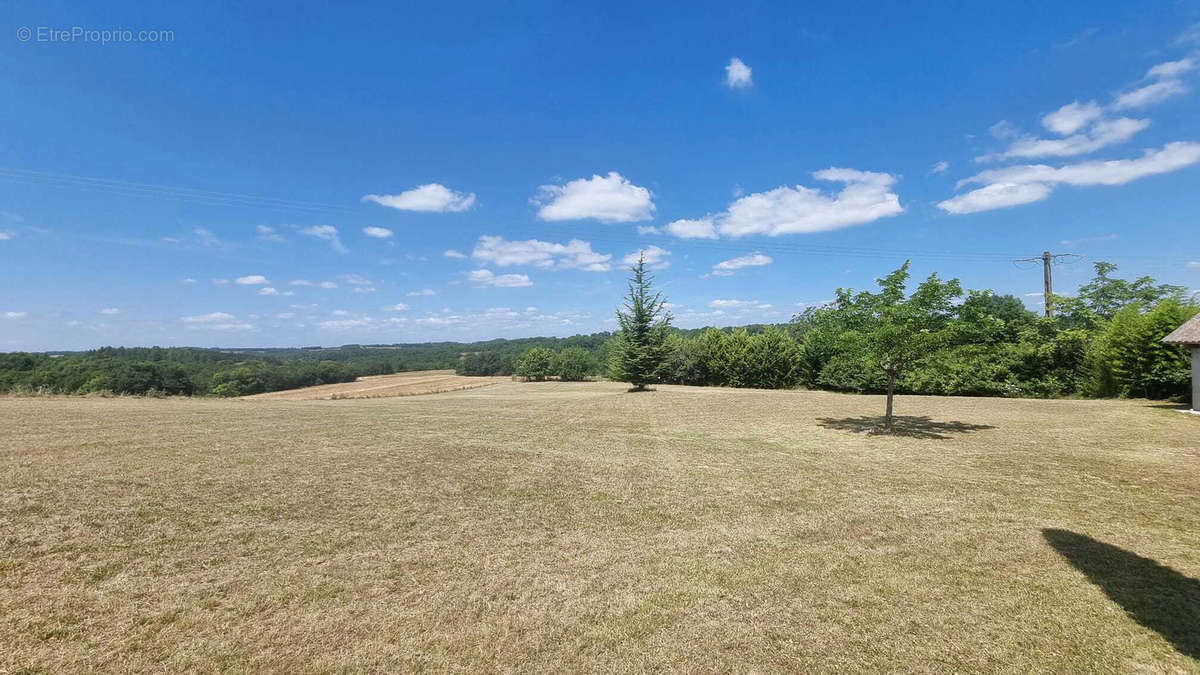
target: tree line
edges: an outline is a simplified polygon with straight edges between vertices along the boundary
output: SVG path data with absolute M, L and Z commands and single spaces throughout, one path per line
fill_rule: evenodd
M 0 353 L 0 392 L 161 394 L 234 396 L 352 380 L 361 376 L 414 370 L 452 369 L 463 375 L 523 375 L 531 379 L 607 377 L 643 388 L 657 382 L 695 385 L 770 388 L 802 387 L 857 392 L 923 394 L 1042 397 L 1139 397 L 1188 400 L 1190 368 L 1186 351 L 1160 342 L 1161 338 L 1199 311 L 1183 287 L 1157 283 L 1150 276 L 1127 281 L 1115 275 L 1116 266 L 1102 262 L 1095 265 L 1095 276 L 1073 296 L 1054 296 L 1055 317 L 1044 317 L 1028 310 L 1019 298 L 983 290 L 964 291 L 959 281 L 931 275 L 910 292 L 908 264 L 879 279 L 876 290 L 839 289 L 833 302 L 801 312 L 786 324 L 683 330 L 673 327 L 661 295 L 653 292 L 649 273 L 634 277 L 619 315 L 621 331 L 569 337 L 389 345 L 345 345 L 333 348 L 266 349 L 104 348 L 79 353 Z
M 596 356 L 596 371 L 640 389 L 657 382 L 696 385 L 767 388 L 803 387 L 853 392 L 1026 397 L 1136 397 L 1189 400 L 1190 360 L 1186 350 L 1161 343 L 1161 339 L 1200 310 L 1184 287 L 1158 283 L 1148 276 L 1129 281 L 1115 276 L 1116 265 L 1099 261 L 1093 278 L 1074 295 L 1048 298 L 1057 313 L 1049 318 L 1028 310 L 1019 298 L 986 290 L 964 290 L 958 279 L 942 280 L 935 272 L 909 293 L 909 263 L 877 280 L 877 290 L 839 289 L 833 302 L 798 313 L 787 325 L 691 331 L 673 330 L 662 297 L 652 291 L 648 274 L 635 265 L 626 302 L 618 314 L 621 328 Z

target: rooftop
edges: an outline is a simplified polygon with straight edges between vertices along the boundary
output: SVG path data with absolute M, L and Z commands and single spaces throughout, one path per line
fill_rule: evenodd
M 1198 314 L 1172 332 L 1162 340 L 1164 343 L 1200 346 L 1200 314 Z

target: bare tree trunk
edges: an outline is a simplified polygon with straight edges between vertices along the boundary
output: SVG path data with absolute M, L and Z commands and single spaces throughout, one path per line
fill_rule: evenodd
M 890 433 L 893 429 L 893 405 L 894 391 L 895 371 L 888 371 L 888 381 L 886 405 L 885 424 L 885 429 Z

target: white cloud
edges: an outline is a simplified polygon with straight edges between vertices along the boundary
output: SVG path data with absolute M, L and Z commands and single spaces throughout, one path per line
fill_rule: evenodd
M 931 169 L 931 173 L 938 174 L 943 173 L 949 169 L 950 163 L 944 160 L 936 163 Z
M 201 227 L 193 228 L 193 232 L 196 237 L 199 244 L 205 247 L 216 247 L 224 245 L 211 230 Z
M 369 286 L 357 286 L 354 288 L 354 292 L 360 294 L 368 294 L 377 292 L 375 287 Z
M 1200 261 L 1189 261 L 1186 266 L 1188 269 L 1195 270 L 1200 270 Z
M 732 276 L 736 271 L 746 267 L 759 266 L 764 266 L 773 263 L 773 259 L 765 254 L 757 252 L 752 254 L 723 261 L 715 265 L 711 274 L 717 276 Z
M 1101 185 L 1119 185 L 1148 176 L 1172 172 L 1200 162 L 1200 142 L 1173 142 L 1160 149 L 1147 150 L 1141 158 L 1085 162 L 1057 167 L 1045 165 L 1020 165 L 985 171 L 959 182 L 959 188 L 971 184 L 980 184 L 984 186 L 962 195 L 941 202 L 937 205 L 947 212 L 959 214 L 983 211 L 1039 201 L 1047 198 L 1056 185 L 1063 184 L 1082 187 Z
M 762 310 L 771 309 L 773 305 L 755 300 L 715 299 L 708 303 L 709 308 L 720 309 L 743 310 Z
M 430 183 L 396 194 L 368 194 L 363 197 L 362 201 L 375 203 L 388 207 L 400 210 L 423 212 L 461 212 L 469 209 L 476 203 L 476 195 L 472 193 L 458 193 L 438 183 Z
M 343 274 L 338 278 L 342 281 L 350 285 L 359 286 L 371 286 L 374 282 L 360 275 L 354 274 Z
M 740 59 L 735 57 L 730 60 L 729 64 L 725 67 L 726 75 L 726 83 L 729 88 L 747 88 L 753 86 L 752 73 L 752 69 Z
M 368 327 L 372 326 L 374 322 L 369 318 L 363 318 L 359 319 L 354 319 L 332 320 L 322 321 L 318 324 L 322 329 L 336 329 L 359 328 Z
M 13 239 L 16 235 L 13 231 L 7 230 L 0 230 L 0 241 L 7 241 Z
M 346 310 L 333 310 L 330 315 L 337 316 L 349 316 L 350 312 Z
M 655 234 L 653 235 L 661 234 L 662 230 L 658 227 L 654 226 L 637 226 L 636 228 L 638 235 L 648 235 Z
M 363 233 L 370 237 L 383 239 L 393 237 L 393 231 L 389 229 L 381 227 L 370 226 L 363 228 Z
M 180 283 L 184 285 L 191 285 L 196 283 L 196 279 L 192 278 L 183 278 Z
M 999 183 L 986 186 L 956 197 L 951 198 L 938 203 L 938 207 L 952 214 L 966 214 L 1032 203 L 1046 199 L 1052 191 L 1051 187 L 1039 183 L 1029 184 Z
M 404 303 L 396 303 L 396 304 L 385 306 L 382 309 L 386 311 L 405 311 L 409 309 L 408 305 Z
M 292 312 L 283 312 L 275 315 L 275 318 L 285 320 L 292 319 L 296 317 L 296 313 Z
M 798 185 L 794 188 L 784 186 L 766 192 L 747 195 L 734 201 L 725 213 L 717 215 L 717 230 L 723 235 L 737 237 L 754 234 L 778 235 L 828 231 L 868 223 L 880 218 L 898 215 L 904 211 L 897 194 L 889 190 L 897 179 L 889 174 L 841 168 L 829 168 L 812 174 L 819 180 L 842 182 L 847 185 L 836 195 L 827 195 L 818 190 Z
M 1196 57 L 1190 57 L 1179 60 L 1166 62 L 1156 65 L 1149 69 L 1146 76 L 1149 78 L 1154 78 L 1167 79 L 1176 78 L 1198 67 Z
M 468 257 L 466 255 L 456 250 L 450 249 L 443 252 L 443 256 L 447 258 L 454 259 L 464 259 Z
M 259 289 L 257 293 L 260 295 L 269 296 L 277 296 L 281 293 L 276 289 L 272 287 L 266 287 Z
M 294 286 L 304 286 L 306 287 L 315 285 L 310 281 L 302 279 L 300 279 L 289 281 L 289 285 Z
M 1064 240 L 1060 241 L 1060 245 L 1064 246 L 1071 247 L 1086 243 L 1094 243 L 1114 240 L 1118 239 L 1118 235 L 1114 233 L 1107 234 L 1090 237 L 1086 237 L 1073 240 Z
M 664 269 L 668 267 L 670 263 L 665 258 L 671 255 L 671 252 L 655 245 L 651 245 L 637 251 L 632 252 L 623 257 L 622 261 L 627 265 L 633 265 L 637 263 L 640 256 L 644 255 L 646 264 L 650 269 Z
M 1187 92 L 1188 88 L 1181 82 L 1177 80 L 1168 79 L 1149 84 L 1119 95 L 1113 105 L 1115 110 L 1125 110 L 1133 108 L 1140 108 L 1159 103 Z
M 5 318 L 10 319 L 20 319 L 28 317 L 28 313 L 24 311 L 6 311 L 4 314 Z
M 121 313 L 121 310 L 118 308 L 104 308 L 100 310 L 99 309 L 99 313 L 105 315 L 117 315 Z
M 209 314 L 190 316 L 184 317 L 180 320 L 186 323 L 201 324 L 229 322 L 234 321 L 236 317 L 231 314 L 223 312 L 214 312 Z
M 261 240 L 275 242 L 281 242 L 285 241 L 284 237 L 277 233 L 273 227 L 260 225 L 256 227 L 257 238 Z
M 718 239 L 713 216 L 697 219 L 681 219 L 673 221 L 665 226 L 667 232 L 677 237 L 687 239 Z
M 573 239 L 566 244 L 560 244 L 536 240 L 508 241 L 500 236 L 489 236 L 485 235 L 480 237 L 472 255 L 474 259 L 499 266 L 524 265 L 533 265 L 537 267 L 605 272 L 611 269 L 611 254 L 601 254 L 593 251 L 589 242 Z
M 1060 156 L 1065 157 L 1090 153 L 1108 146 L 1126 141 L 1151 125 L 1149 120 L 1122 117 L 1096 121 L 1087 132 L 1056 139 L 1045 139 L 1028 136 L 1017 139 L 1005 151 L 977 158 L 977 161 L 1016 158 L 1034 158 Z
M 335 289 L 339 287 L 335 282 L 329 281 L 323 281 L 318 284 L 318 286 L 323 289 Z
M 264 275 L 249 275 L 247 276 L 239 277 L 236 279 L 236 283 L 242 285 L 267 285 L 271 283 Z
M 517 287 L 528 287 L 534 285 L 527 275 L 519 274 L 512 274 L 496 275 L 488 269 L 481 269 L 470 272 L 468 277 L 471 282 L 481 286 L 514 288 Z
M 590 178 L 580 178 L 561 185 L 544 185 L 539 188 L 539 195 L 530 201 L 539 206 L 538 217 L 546 221 L 592 219 L 609 223 L 642 221 L 651 219 L 655 211 L 651 192 L 647 189 L 633 184 L 617 172 L 611 172 L 606 176 L 594 175 Z
M 1045 115 L 1042 119 L 1043 126 L 1050 131 L 1063 136 L 1074 134 L 1103 116 L 1103 108 L 1093 101 L 1082 103 L 1075 101 L 1060 108 L 1056 111 Z
M 409 297 L 434 296 L 437 293 L 432 289 L 426 288 L 416 291 L 411 291 L 406 294 L 408 298 Z
M 210 281 L 214 285 L 225 285 L 229 284 L 229 280 L 222 278 L 215 278 Z M 194 280 L 191 281 L 194 283 Z
M 320 225 L 307 227 L 300 230 L 302 234 L 308 235 L 323 240 L 328 241 L 333 249 L 340 253 L 347 253 L 348 251 L 341 241 L 336 227 L 331 225 Z

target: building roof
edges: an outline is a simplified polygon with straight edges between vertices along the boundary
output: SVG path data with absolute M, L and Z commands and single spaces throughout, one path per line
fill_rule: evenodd
M 1198 314 L 1165 337 L 1161 342 L 1172 344 L 1191 345 L 1200 346 L 1200 314 Z

